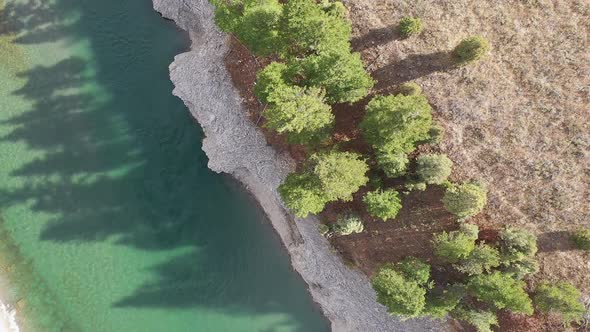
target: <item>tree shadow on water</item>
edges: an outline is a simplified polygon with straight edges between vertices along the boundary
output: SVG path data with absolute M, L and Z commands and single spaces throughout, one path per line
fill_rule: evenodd
M 14 129 L 0 137 L 1 142 L 25 144 L 31 150 L 42 152 L 42 156 L 27 162 L 12 171 L 11 176 L 22 179 L 22 186 L 0 189 L 0 209 L 26 203 L 33 211 L 53 216 L 41 233 L 41 240 L 60 243 L 73 242 L 105 242 L 153 253 L 175 250 L 179 252 L 167 261 L 149 268 L 150 281 L 128 296 L 113 301 L 113 308 L 204 308 L 227 312 L 233 315 L 288 314 L 290 318 L 282 322 L 304 331 L 317 331 L 326 329 L 325 321 L 310 309 L 311 301 L 305 293 L 303 283 L 289 269 L 288 259 L 268 225 L 261 224 L 262 216 L 250 207 L 253 203 L 223 177 L 212 174 L 206 167 L 207 160 L 200 148 L 201 135 L 181 101 L 172 96 L 167 67 L 177 53 L 188 46 L 187 37 L 151 10 L 151 1 L 93 1 L 79 2 L 58 0 L 46 9 L 43 1 L 29 1 L 17 7 L 7 5 L 1 16 L 11 20 L 0 32 L 18 34 L 21 43 L 87 40 L 92 48 L 92 60 L 75 55 L 51 65 L 39 65 L 17 75 L 27 82 L 11 94 L 29 101 L 30 109 L 3 121 L 1 125 Z M 34 16 L 40 8 L 45 10 L 45 15 Z M 63 19 L 78 15 L 78 20 Z

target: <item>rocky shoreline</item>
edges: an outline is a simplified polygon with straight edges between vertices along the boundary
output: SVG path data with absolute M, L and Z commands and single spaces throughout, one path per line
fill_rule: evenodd
M 328 242 L 317 230 L 318 221 L 314 217 L 296 221 L 283 207 L 276 189 L 283 179 L 295 166 L 289 155 L 280 154 L 267 144 L 262 133 L 246 116 L 239 93 L 234 87 L 224 65 L 224 58 L 228 51 L 227 36 L 218 31 L 213 21 L 212 7 L 207 0 L 153 0 L 154 8 L 165 17 L 174 21 L 181 28 L 189 32 L 192 43 L 190 51 L 177 56 L 170 66 L 170 77 L 175 86 L 173 94 L 181 98 L 202 127 L 205 134 L 202 147 L 209 159 L 209 168 L 216 172 L 230 174 L 242 183 L 261 205 L 291 256 L 291 264 L 307 283 L 314 301 L 318 303 L 329 320 L 333 331 L 448 331 L 450 327 L 442 322 L 426 320 L 413 320 L 401 321 L 390 316 L 383 307 L 375 302 L 375 295 L 366 276 L 345 266 L 337 254 L 332 252 Z

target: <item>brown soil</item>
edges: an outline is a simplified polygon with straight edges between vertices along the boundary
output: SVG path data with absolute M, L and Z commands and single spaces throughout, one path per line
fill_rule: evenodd
M 455 163 L 452 181 L 483 180 L 489 187 L 489 202 L 483 213 L 473 219 L 481 228 L 480 240 L 493 243 L 501 226 L 508 224 L 526 228 L 538 234 L 541 271 L 530 283 L 534 285 L 539 279 L 568 280 L 590 295 L 590 254 L 574 249 L 570 236 L 573 231 L 590 225 L 590 3 L 586 0 L 508 0 L 500 5 L 493 1 L 445 0 L 437 1 L 407 0 L 344 0 L 353 24 L 353 48 L 361 53 L 369 71 L 378 82 L 371 95 L 393 93 L 399 84 L 413 80 L 421 86 L 433 107 L 435 116 L 446 128 L 446 138 L 440 147 L 422 146 L 417 152 L 440 151 L 448 154 Z M 415 192 L 403 197 L 403 209 L 395 220 L 385 222 L 368 217 L 360 200 L 367 187 L 355 194 L 353 202 L 329 204 L 320 218 L 331 224 L 341 212 L 353 210 L 366 220 L 365 232 L 344 237 L 332 236 L 330 241 L 343 258 L 370 276 L 381 263 L 398 261 L 409 255 L 420 257 L 435 264 L 434 277 L 442 281 L 450 275 L 437 265 L 430 243 L 433 233 L 457 228 L 452 217 L 441 207 L 442 188 L 430 187 L 424 192 Z M 240 91 L 253 122 L 263 126 L 264 120 L 260 115 L 264 106 L 257 101 L 252 92 L 256 71 L 271 60 L 256 59 L 232 37 L 232 49 L 225 60 L 235 85 Z M 362 118 L 368 97 L 355 105 L 335 105 L 336 125 L 333 139 L 342 149 L 368 153 L 370 149 L 361 138 L 357 125 Z M 488 38 L 493 46 L 490 54 L 479 62 L 465 67 L 455 67 L 451 53 L 452 49 L 462 38 L 477 34 Z M 501 313 L 501 331 L 564 331 L 553 317 L 526 317 Z M 426 26 L 422 35 L 402 40 L 394 28 L 403 16 L 420 16 Z M 279 150 L 289 151 L 296 161 L 306 160 L 306 150 L 300 146 L 287 145 L 284 137 L 263 129 L 269 143 Z M 400 185 L 394 181 L 388 185 Z

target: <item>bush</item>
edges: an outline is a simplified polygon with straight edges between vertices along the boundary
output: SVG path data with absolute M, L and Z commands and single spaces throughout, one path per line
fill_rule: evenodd
M 404 278 L 402 274 L 397 272 L 392 265 L 386 265 L 379 270 L 373 277 L 371 281 L 373 287 L 377 294 L 377 301 L 387 307 L 388 312 L 408 317 L 416 317 L 420 315 L 425 305 L 426 299 L 426 289 L 420 285 L 415 281 Z
M 284 13 L 281 20 L 279 33 L 282 44 L 285 45 L 286 55 L 293 56 L 301 56 L 334 50 L 344 50 L 348 51 L 350 48 L 349 40 L 351 35 L 351 25 L 341 14 L 335 7 L 324 7 L 320 5 L 314 0 L 290 0 L 284 6 Z
M 495 271 L 490 274 L 483 274 L 475 276 L 469 281 L 468 286 L 469 292 L 475 296 L 479 300 L 485 302 L 494 306 L 498 309 L 507 309 L 517 313 L 522 313 L 532 315 L 533 311 L 531 300 L 524 289 L 525 285 L 523 281 L 513 279 L 510 275 Z
M 385 175 L 390 178 L 395 178 L 406 174 L 406 171 L 409 163 L 409 159 L 405 153 L 392 153 L 385 151 L 378 150 L 376 153 L 376 157 L 377 163 L 380 169 L 384 171 Z
M 363 223 L 359 217 L 354 215 L 346 215 L 348 216 L 343 216 L 338 219 L 334 228 L 336 233 L 339 235 L 349 235 L 355 233 L 361 233 L 364 229 Z
M 430 274 L 430 265 L 417 258 L 413 257 L 408 257 L 403 260 L 395 265 L 395 269 L 404 276 L 406 280 L 414 281 L 422 286 L 428 286 L 429 282 Z
M 326 92 L 326 98 L 329 103 L 351 103 L 359 100 L 365 97 L 373 86 L 374 82 L 370 75 L 365 71 L 364 66 L 359 53 L 351 53 L 346 49 L 334 50 L 316 55 L 309 56 L 302 60 L 298 64 L 298 75 L 302 77 L 301 84 L 307 86 L 315 86 L 324 88 Z
M 405 17 L 400 20 L 399 26 L 399 30 L 400 34 L 403 38 L 407 38 L 413 35 L 417 35 L 421 33 L 423 29 L 423 25 L 421 19 L 416 17 Z
M 477 239 L 477 234 L 478 230 L 476 225 L 464 224 L 461 229 L 457 231 L 445 232 L 435 235 L 433 241 L 434 251 L 437 256 L 449 263 L 456 263 L 462 259 L 466 259 L 475 248 L 475 242 Z
M 492 312 L 487 311 L 467 310 L 459 310 L 454 316 L 456 318 L 464 321 L 475 327 L 477 332 L 493 332 L 492 326 L 498 326 L 497 316 Z
M 488 52 L 490 48 L 489 43 L 485 38 L 478 36 L 473 36 L 464 39 L 458 44 L 454 51 L 455 56 L 457 56 L 460 64 L 465 64 L 473 62 L 481 58 Z
M 500 266 L 500 255 L 497 249 L 489 245 L 485 244 L 481 244 L 476 246 L 474 250 L 470 253 L 468 257 L 464 260 L 457 266 L 457 270 L 458 270 L 469 275 L 474 275 L 481 274 L 485 272 L 490 272 L 494 268 Z
M 329 200 L 324 193 L 318 180 L 313 174 L 307 173 L 290 173 L 287 177 L 284 183 L 279 186 L 278 190 L 287 208 L 293 211 L 295 215 L 302 218 L 306 217 L 309 213 L 316 214 L 322 211 Z
M 538 310 L 545 313 L 555 313 L 560 314 L 565 323 L 568 324 L 574 321 L 579 321 L 586 312 L 584 305 L 580 302 L 581 294 L 574 286 L 566 282 L 559 282 L 555 284 L 544 282 L 539 285 L 535 291 L 534 300 L 535 305 Z
M 395 96 L 378 96 L 374 98 L 368 103 L 366 114 L 361 124 L 361 128 L 368 143 L 378 150 L 385 151 L 394 154 L 400 154 L 412 152 L 415 148 L 416 142 L 427 139 L 429 130 L 432 122 L 431 108 L 424 96 L 409 96 L 397 95 Z
M 348 201 L 352 200 L 352 194 L 356 192 L 359 188 L 367 183 L 368 179 L 366 175 L 368 168 L 366 163 L 359 154 L 348 152 L 343 152 L 333 151 L 327 153 L 317 154 L 311 157 L 311 161 L 313 165 L 313 174 L 318 178 L 321 185 L 321 189 L 330 201 L 337 200 L 341 200 Z
M 515 279 L 522 279 L 527 276 L 535 275 L 539 270 L 539 263 L 532 257 L 525 257 L 520 260 L 511 262 L 510 262 L 504 270 L 507 274 L 511 274 Z
M 281 85 L 279 88 L 272 91 L 267 98 L 269 105 L 262 113 L 266 120 L 265 127 L 272 129 L 280 133 L 287 133 L 290 142 L 308 144 L 316 140 L 321 139 L 322 134 L 327 132 L 332 126 L 334 121 L 334 116 L 331 111 L 331 107 L 324 103 L 324 92 L 317 88 L 312 88 L 306 89 L 296 86 Z
M 434 123 L 430 128 L 428 133 L 429 137 L 425 142 L 426 143 L 435 145 L 440 143 L 444 140 L 445 131 L 444 127 L 440 124 Z
M 261 102 L 268 103 L 267 97 L 273 92 L 284 88 L 287 84 L 287 77 L 288 67 L 285 63 L 272 62 L 257 73 L 256 79 L 256 83 L 254 87 L 254 93 Z
M 323 236 L 324 236 L 330 232 L 330 227 L 328 225 L 324 224 L 319 224 L 318 227 L 318 232 Z
M 590 250 L 590 229 L 586 229 L 578 231 L 574 234 L 573 239 L 575 243 L 577 248 L 584 250 Z
M 420 86 L 414 82 L 406 82 L 399 85 L 398 90 L 399 93 L 406 96 L 420 95 L 422 92 L 422 90 Z
M 367 210 L 371 216 L 382 219 L 384 221 L 396 217 L 402 206 L 400 197 L 398 192 L 392 189 L 384 190 L 379 189 L 368 193 L 364 196 L 363 201 L 365 203 Z
M 473 183 L 467 183 L 453 186 L 446 191 L 442 201 L 446 209 L 461 219 L 464 219 L 475 215 L 481 211 L 487 202 L 487 197 L 486 190 L 481 185 Z
M 502 260 L 506 263 L 520 261 L 528 257 L 534 257 L 537 251 L 537 240 L 535 235 L 523 229 L 519 229 L 510 227 L 505 227 L 500 233 L 500 251 L 502 255 Z
M 451 173 L 453 165 L 453 162 L 444 154 L 426 154 L 424 155 L 420 155 L 417 159 L 417 169 L 416 171 L 419 177 L 427 184 L 441 184 L 447 180 Z
M 404 186 L 407 191 L 410 192 L 414 190 L 425 191 L 427 187 L 426 183 L 412 180 L 410 179 L 409 181 L 408 179 L 404 185 Z

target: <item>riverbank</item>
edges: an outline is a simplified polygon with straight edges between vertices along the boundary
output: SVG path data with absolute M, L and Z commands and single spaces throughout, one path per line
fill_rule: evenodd
M 424 320 L 400 321 L 390 316 L 382 306 L 376 303 L 374 293 L 370 286 L 366 276 L 345 266 L 341 260 L 331 249 L 327 241 L 317 230 L 317 219 L 311 218 L 295 221 L 283 208 L 276 189 L 295 164 L 290 157 L 279 153 L 267 144 L 263 135 L 247 117 L 238 93 L 234 87 L 224 65 L 224 58 L 228 51 L 227 36 L 219 32 L 213 23 L 212 8 L 206 0 L 185 1 L 181 0 L 168 1 L 154 0 L 154 8 L 166 17 L 175 21 L 180 28 L 188 31 L 192 41 L 191 50 L 176 57 L 170 68 L 171 79 L 175 85 L 174 94 L 181 98 L 202 127 L 206 137 L 203 141 L 203 148 L 209 159 L 209 166 L 213 171 L 229 173 L 240 181 L 254 195 L 269 218 L 291 256 L 292 265 L 309 285 L 309 290 L 313 298 L 321 307 L 325 315 L 331 322 L 333 331 L 441 331 L 449 329 L 440 322 Z

